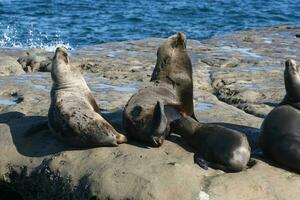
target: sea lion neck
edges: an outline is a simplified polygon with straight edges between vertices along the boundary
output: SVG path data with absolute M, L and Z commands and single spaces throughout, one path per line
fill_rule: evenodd
M 86 87 L 86 83 L 84 80 L 83 76 L 78 72 L 71 71 L 69 67 L 68 68 L 54 69 L 52 67 L 51 76 L 53 81 L 53 85 L 52 87 L 54 90 L 70 88 L 77 88 L 79 89 L 83 87 L 83 86 Z
M 180 133 L 183 135 L 194 135 L 197 130 L 201 127 L 201 124 L 192 118 L 188 116 L 183 117 L 183 115 L 181 118 L 174 121 L 171 126 L 172 127 L 172 131 Z M 177 131 L 174 131 L 175 130 Z

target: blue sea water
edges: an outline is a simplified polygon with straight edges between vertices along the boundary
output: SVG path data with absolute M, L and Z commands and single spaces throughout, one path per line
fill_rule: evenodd
M 289 24 L 300 25 L 300 0 L 213 0 L 209 1 L 183 0 L 179 1 L 161 0 L 86 0 L 0 0 L 0 47 L 38 47 L 43 48 L 59 44 L 64 44 L 72 48 L 80 47 L 112 41 L 119 41 L 135 39 L 141 39 L 149 37 L 166 37 L 178 31 L 182 31 L 186 33 L 189 38 L 201 40 L 212 36 L 225 34 L 236 31 L 268 26 L 275 25 Z

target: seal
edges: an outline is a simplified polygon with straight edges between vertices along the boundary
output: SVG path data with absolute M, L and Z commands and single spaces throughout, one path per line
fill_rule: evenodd
M 169 134 L 170 128 L 171 117 L 167 118 L 165 106 L 167 105 L 176 107 L 180 108 L 180 104 L 177 98 L 176 93 L 172 85 L 165 83 L 154 82 L 155 83 L 147 87 L 141 89 L 129 99 L 128 103 L 125 106 L 123 113 L 123 125 L 128 134 L 135 139 L 142 141 L 149 145 L 156 147 L 162 145 L 165 138 Z
M 274 160 L 282 166 L 296 171 L 300 172 L 300 66 L 294 60 L 290 59 L 285 62 L 284 80 L 285 84 L 286 94 L 282 102 L 267 115 L 263 122 L 261 128 L 260 145 L 265 155 L 270 158 Z
M 41 71 L 42 72 L 51 72 L 51 69 L 52 63 L 50 58 L 43 56 L 39 56 L 35 54 L 31 54 L 28 52 L 25 53 L 28 55 L 18 58 L 17 61 L 22 67 L 23 69 L 26 73 L 31 72 Z
M 156 147 L 162 145 L 165 138 L 169 134 L 173 113 L 166 113 L 170 110 L 165 107 L 170 106 L 176 108 L 176 112 L 180 113 L 187 116 L 194 116 L 193 105 L 193 95 L 192 72 L 192 68 L 190 60 L 186 51 L 186 40 L 183 33 L 178 33 L 177 35 L 169 37 L 166 41 L 162 43 L 157 52 L 157 61 L 150 82 L 150 86 L 141 89 L 129 99 L 124 109 L 123 116 L 124 121 L 123 125 L 128 134 L 134 138 Z
M 170 36 L 167 40 L 162 43 L 158 49 L 157 54 L 157 59 L 155 67 L 151 77 L 151 81 L 159 80 L 161 82 L 167 82 L 172 84 L 175 89 L 183 110 L 187 116 L 192 116 L 196 119 L 194 114 L 193 95 L 193 85 L 192 68 L 192 64 L 187 52 L 186 47 L 187 42 L 186 37 L 183 33 L 180 32 L 175 35 Z
M 208 124 L 203 124 L 188 116 L 178 116 L 177 119 L 172 122 L 171 127 L 172 127 L 171 131 L 178 134 L 182 136 L 183 140 L 187 142 L 195 151 L 194 159 L 197 164 L 204 169 L 208 169 L 209 166 L 216 169 L 220 169 L 226 172 L 237 172 L 241 171 L 246 168 L 248 163 L 250 159 L 251 149 L 246 136 L 242 133 L 219 125 L 207 123 Z
M 56 50 L 52 63 L 51 78 L 52 76 L 53 83 L 50 95 L 51 97 L 51 104 L 48 113 L 48 126 L 52 133 L 65 143 L 71 146 L 84 148 L 115 145 L 126 142 L 127 138 L 123 135 L 117 132 L 99 113 L 99 108 L 81 73 L 75 69 L 71 67 L 69 57 L 66 49 L 59 47 Z

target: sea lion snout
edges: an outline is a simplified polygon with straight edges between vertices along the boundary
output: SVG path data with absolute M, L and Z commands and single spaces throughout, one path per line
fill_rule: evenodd
M 62 61 L 67 64 L 69 63 L 69 56 L 66 48 L 62 47 L 58 47 L 55 52 L 55 54 L 53 60 L 59 61 L 63 60 Z
M 155 137 L 157 136 L 153 137 L 152 138 L 153 143 L 152 144 L 156 147 L 158 147 L 162 145 L 164 141 L 165 138 L 163 137 Z
M 299 67 L 296 62 L 296 61 L 292 59 L 288 59 L 285 63 L 285 70 L 286 70 L 293 73 L 294 74 L 295 74 L 299 75 L 300 73 Z
M 180 32 L 178 32 L 178 33 L 169 37 L 169 39 L 171 39 L 172 40 L 171 45 L 174 48 L 181 48 L 185 49 L 186 47 L 186 37 L 184 33 Z

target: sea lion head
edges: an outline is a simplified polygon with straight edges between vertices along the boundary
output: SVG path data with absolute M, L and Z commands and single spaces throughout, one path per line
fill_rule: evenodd
M 292 59 L 288 59 L 285 63 L 285 67 L 284 76 L 285 86 L 288 99 L 292 99 L 294 101 L 300 101 L 300 67 L 296 62 L 296 61 Z
M 161 71 L 170 67 L 175 66 L 186 66 L 191 64 L 190 59 L 186 51 L 186 38 L 184 34 L 180 32 L 176 34 L 169 37 L 166 41 L 161 44 L 157 51 L 157 59 L 155 69 L 152 75 L 151 81 L 152 80 L 156 80 L 160 74 Z
M 58 47 L 55 52 L 52 62 L 51 75 L 54 82 L 59 83 L 57 82 L 62 82 L 67 79 L 68 79 L 70 70 L 70 61 L 69 56 L 66 49 L 63 47 Z
M 173 48 L 177 48 L 186 49 L 186 37 L 184 33 L 180 32 L 177 33 L 177 34 L 170 36 L 166 42 L 167 44 Z
M 129 121 L 129 117 L 124 116 L 124 127 L 132 137 L 138 140 L 142 141 L 149 146 L 158 147 L 162 145 L 166 136 L 169 134 L 170 128 L 167 118 L 164 111 L 164 105 L 158 101 L 154 108 L 153 113 L 149 113 L 140 106 L 136 105 L 130 114 L 133 118 L 138 119 L 133 123 Z

